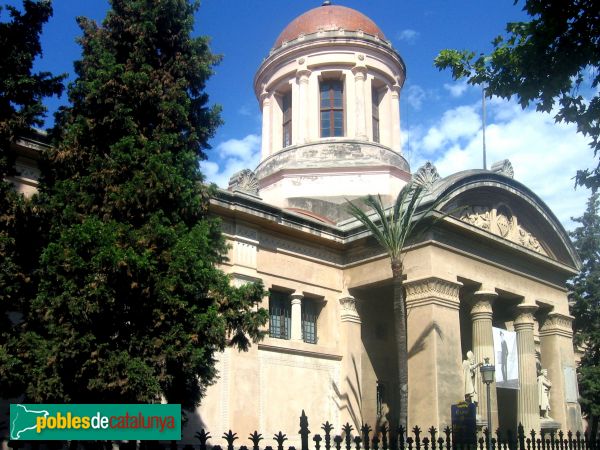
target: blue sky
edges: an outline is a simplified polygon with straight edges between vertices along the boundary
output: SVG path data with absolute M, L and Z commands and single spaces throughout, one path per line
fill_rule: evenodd
M 450 72 L 439 72 L 433 65 L 433 58 L 444 48 L 472 49 L 477 52 L 490 51 L 492 38 L 503 32 L 507 22 L 526 18 L 519 5 L 514 6 L 512 0 L 427 0 L 411 1 L 389 0 L 334 0 L 334 3 L 358 9 L 375 21 L 402 56 L 407 66 L 407 80 L 401 95 L 401 110 L 403 151 L 414 171 L 426 160 L 434 161 L 442 177 L 462 169 L 481 168 L 481 90 L 451 80 Z M 247 167 L 253 169 L 259 161 L 260 135 L 260 111 L 251 86 L 254 73 L 283 28 L 298 15 L 320 5 L 322 1 L 294 0 L 203 0 L 196 18 L 196 33 L 212 37 L 212 51 L 223 55 L 223 62 L 217 67 L 207 89 L 212 102 L 222 105 L 224 124 L 213 139 L 208 161 L 201 165 L 208 178 L 225 187 L 232 172 Z M 574 226 L 568 218 L 582 214 L 589 192 L 580 188 L 574 190 L 573 178 L 577 169 L 594 165 L 592 154 L 585 139 L 575 133 L 573 127 L 555 124 L 552 117 L 532 111 L 522 111 L 514 102 L 492 99 L 488 104 L 487 138 L 488 164 L 508 157 L 513 164 L 516 178 L 535 191 L 549 205 L 567 228 Z M 42 41 L 44 56 L 37 64 L 38 69 L 73 74 L 73 61 L 80 57 L 80 49 L 74 40 L 81 34 L 74 20 L 78 16 L 86 16 L 101 21 L 108 7 L 108 0 L 54 0 L 54 15 L 45 27 Z M 51 112 L 67 99 L 64 95 L 61 100 L 51 100 L 47 104 Z M 2 3 L 19 4 L 17 0 Z

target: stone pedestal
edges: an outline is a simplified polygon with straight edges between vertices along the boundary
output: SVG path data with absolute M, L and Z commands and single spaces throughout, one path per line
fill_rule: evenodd
M 523 426 L 526 435 L 533 429 L 536 433 L 540 427 L 539 401 L 537 387 L 537 375 L 535 351 L 534 336 L 534 319 L 533 314 L 538 306 L 534 304 L 522 304 L 517 307 L 517 314 L 514 326 L 516 332 L 518 356 L 519 374 L 519 390 L 517 396 L 517 419 Z
M 495 364 L 495 359 L 493 342 L 492 319 L 493 315 L 492 304 L 498 295 L 495 291 L 487 290 L 482 290 L 474 292 L 474 302 L 470 312 L 472 323 L 472 346 L 476 363 L 484 363 L 485 358 L 489 358 L 490 364 Z M 487 413 L 488 409 L 486 385 L 482 382 L 480 372 L 478 371 L 476 388 L 478 395 L 477 415 L 479 423 L 493 431 L 498 425 L 498 407 L 495 382 L 490 385 L 490 396 L 492 424 L 487 424 Z
M 461 342 L 459 320 L 459 291 L 461 283 L 436 277 L 429 277 L 420 279 L 405 281 L 408 322 L 407 335 L 408 340 L 409 398 L 408 425 L 410 429 L 416 425 L 423 427 L 432 425 L 439 429 L 451 424 L 451 405 L 464 400 L 461 361 Z M 421 389 L 410 389 L 411 386 L 421 386 Z

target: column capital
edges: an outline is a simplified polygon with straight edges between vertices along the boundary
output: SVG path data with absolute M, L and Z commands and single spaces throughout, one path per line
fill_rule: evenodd
M 478 290 L 473 295 L 473 302 L 470 313 L 471 317 L 473 321 L 485 319 L 492 320 L 493 312 L 492 306 L 493 302 L 497 297 L 497 293 L 493 291 Z
M 353 296 L 349 295 L 345 295 L 338 300 L 341 306 L 341 313 L 340 318 L 342 322 L 351 322 L 360 324 L 361 320 L 356 308 L 356 300 Z
M 539 335 L 542 336 L 559 335 L 571 339 L 573 336 L 572 324 L 574 317 L 570 315 L 556 312 L 549 312 L 546 316 L 540 329 Z
M 352 73 L 355 75 L 356 78 L 363 76 L 361 77 L 365 78 L 368 70 L 366 66 L 364 65 L 358 65 L 358 64 L 351 68 Z
M 292 305 L 295 304 L 301 304 L 301 302 L 304 297 L 303 293 L 299 291 L 294 291 L 290 296 L 291 301 Z
M 455 281 L 448 280 L 437 277 L 427 277 L 418 279 L 408 280 L 403 283 L 406 290 L 406 298 L 407 308 L 421 306 L 428 304 L 435 304 L 458 310 L 460 304 L 459 291 L 462 283 Z
M 299 82 L 302 83 L 307 83 L 309 77 L 312 72 L 309 69 L 303 68 L 296 70 L 296 76 Z
M 534 313 L 538 308 L 538 306 L 534 304 L 521 304 L 516 307 L 516 317 L 514 323 L 514 327 L 517 332 L 527 329 L 533 329 L 534 321 Z

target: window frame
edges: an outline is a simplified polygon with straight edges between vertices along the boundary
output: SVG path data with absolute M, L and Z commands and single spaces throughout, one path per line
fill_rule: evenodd
M 346 111 L 344 82 L 343 78 L 326 78 L 319 81 L 319 132 L 321 138 L 336 137 L 344 137 L 346 134 L 346 126 L 345 119 Z M 336 112 L 341 112 L 341 134 L 336 135 L 336 129 L 335 124 Z M 330 86 L 327 90 L 328 94 L 327 99 L 329 104 L 323 107 L 323 100 L 322 95 L 324 91 L 323 88 L 324 84 Z M 323 127 L 323 113 L 327 113 L 329 123 L 327 135 L 323 131 L 327 129 Z M 336 105 L 336 100 L 334 87 L 335 85 L 339 86 L 339 96 L 341 97 L 341 101 L 339 105 Z
M 292 145 L 293 134 L 292 123 L 293 111 L 292 113 L 293 103 L 292 94 L 291 90 L 286 92 L 281 95 L 282 126 L 282 148 L 288 147 Z
M 269 336 L 276 339 L 291 340 L 291 299 L 289 294 L 278 291 L 270 291 L 269 296 Z
M 302 338 L 303 342 L 310 344 L 317 344 L 318 340 L 318 320 L 320 309 L 315 300 L 306 297 L 302 299 L 301 308 L 301 324 Z

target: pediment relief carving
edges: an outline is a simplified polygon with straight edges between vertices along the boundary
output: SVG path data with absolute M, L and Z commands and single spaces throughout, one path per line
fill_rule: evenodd
M 518 217 L 504 204 L 500 204 L 493 206 L 469 206 L 461 210 L 459 214 L 460 220 L 506 239 L 548 257 L 548 253 L 540 243 L 539 239 L 529 230 L 519 223 Z

